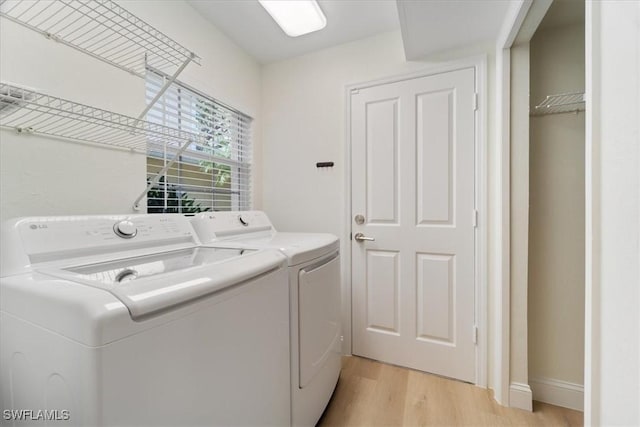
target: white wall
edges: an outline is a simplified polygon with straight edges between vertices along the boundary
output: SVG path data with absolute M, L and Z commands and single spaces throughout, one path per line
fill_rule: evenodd
M 40 137 L 16 134 L 3 129 L 0 133 L 0 219 L 31 215 L 114 213 L 132 212 L 132 202 L 145 188 L 146 164 L 144 155 Z M 145 108 L 144 80 L 55 42 L 3 18 L 0 27 L 0 80 L 34 88 L 48 94 L 135 117 Z M 139 0 L 123 2 L 124 7 L 202 57 L 202 67 L 191 63 L 180 76 L 180 80 L 256 118 L 260 115 L 260 67 L 256 62 L 200 16 L 190 5 L 180 1 L 151 2 Z M 260 120 L 255 120 L 253 127 L 254 157 L 257 177 L 261 174 Z M 260 181 L 256 178 L 254 188 L 255 205 L 260 206 L 261 196 Z
M 489 172 L 489 194 L 491 198 L 499 197 L 500 192 L 493 190 L 496 180 L 494 160 L 499 158 L 499 154 L 495 154 L 493 113 L 494 98 L 493 93 L 494 71 L 493 46 L 479 46 L 420 61 L 405 62 L 400 32 L 391 32 L 263 66 L 263 90 L 262 94 L 264 163 L 263 180 L 263 207 L 279 230 L 329 232 L 341 236 L 343 257 L 349 249 L 345 220 L 345 156 L 345 86 L 425 69 L 453 59 L 488 53 L 488 130 L 487 155 L 490 159 Z M 316 169 L 316 161 L 335 161 L 335 167 L 328 169 Z M 489 264 L 496 245 L 494 241 L 489 239 Z M 343 301 L 349 302 L 349 290 L 344 288 Z M 350 343 L 346 342 L 345 348 L 350 351 Z M 489 307 L 489 317 L 494 309 Z M 351 323 L 347 316 L 343 321 Z M 349 283 L 344 276 L 343 283 Z M 490 282 L 490 288 L 497 285 Z
M 587 121 L 586 260 L 586 306 L 585 425 L 640 425 L 640 302 L 640 25 L 640 3 L 626 1 L 586 2 Z
M 265 169 L 263 173 L 264 208 L 269 213 L 277 228 L 291 230 L 324 231 L 342 235 L 343 227 L 345 172 L 345 85 L 417 70 L 427 67 L 429 63 L 405 62 L 400 32 L 391 32 L 287 60 L 263 66 L 263 116 L 265 125 L 263 131 Z M 335 161 L 335 167 L 328 169 L 316 169 L 316 161 Z
M 584 354 L 584 183 L 585 113 L 532 116 L 530 124 L 530 207 L 529 252 L 529 374 L 532 380 L 557 380 L 583 386 Z M 531 41 L 531 108 L 545 99 L 546 95 L 573 92 L 584 92 L 584 24 L 539 29 Z

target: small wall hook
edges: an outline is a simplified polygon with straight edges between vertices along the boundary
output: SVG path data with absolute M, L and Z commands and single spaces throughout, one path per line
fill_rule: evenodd
M 332 167 L 334 166 L 334 162 L 330 161 L 331 162 L 317 162 L 316 165 L 317 168 L 321 168 Z

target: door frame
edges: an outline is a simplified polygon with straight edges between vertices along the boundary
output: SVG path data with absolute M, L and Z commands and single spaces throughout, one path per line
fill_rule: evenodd
M 345 175 L 343 231 L 341 237 L 345 243 L 343 247 L 342 296 L 342 314 L 343 354 L 352 355 L 352 281 L 351 248 L 351 187 L 352 183 L 351 158 L 352 147 L 351 134 L 351 93 L 355 90 L 464 69 L 473 68 L 475 72 L 475 83 L 478 96 L 475 125 L 475 205 L 478 212 L 478 226 L 475 230 L 475 259 L 474 264 L 475 274 L 475 322 L 478 330 L 476 352 L 476 386 L 487 388 L 488 350 L 488 226 L 488 198 L 487 113 L 488 107 L 487 76 L 487 55 L 481 55 L 444 63 L 414 72 L 394 75 L 374 80 L 345 85 Z

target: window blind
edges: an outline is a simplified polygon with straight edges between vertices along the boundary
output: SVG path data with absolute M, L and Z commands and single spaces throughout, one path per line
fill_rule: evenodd
M 147 114 L 147 120 L 194 134 L 194 141 L 180 156 L 147 194 L 147 212 L 152 213 L 194 213 L 204 211 L 247 210 L 251 208 L 251 141 L 250 134 L 251 118 L 180 82 L 173 82 L 163 95 Z M 173 159 L 180 148 L 180 143 L 165 142 L 160 143 L 149 140 L 147 154 L 147 175 L 148 183 L 169 162 Z M 148 67 L 146 75 L 146 98 L 149 103 L 164 85 L 168 76 L 157 70 Z

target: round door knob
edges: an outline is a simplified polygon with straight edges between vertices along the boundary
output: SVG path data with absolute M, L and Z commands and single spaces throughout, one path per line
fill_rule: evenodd
M 119 237 L 126 238 L 134 238 L 137 233 L 137 228 L 132 222 L 127 220 L 122 221 L 118 222 L 114 225 L 114 231 Z

